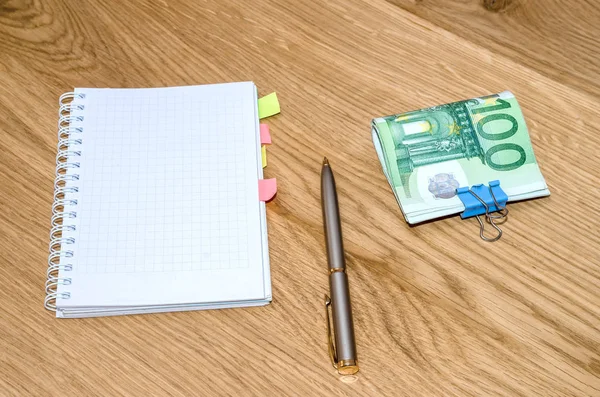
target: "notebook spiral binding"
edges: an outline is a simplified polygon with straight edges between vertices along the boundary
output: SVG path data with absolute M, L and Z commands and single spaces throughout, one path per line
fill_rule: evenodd
M 77 199 L 69 196 L 79 191 L 76 184 L 79 179 L 77 171 L 81 165 L 78 159 L 81 155 L 79 148 L 82 143 L 81 135 L 83 128 L 81 124 L 83 116 L 74 114 L 84 109 L 84 105 L 79 101 L 85 98 L 85 94 L 71 92 L 60 95 L 59 104 L 58 139 L 54 188 L 54 199 L 52 207 L 52 212 L 49 251 L 47 274 L 47 280 L 45 285 L 46 295 L 44 303 L 45 309 L 57 311 L 56 299 L 70 299 L 70 292 L 58 291 L 58 285 L 71 285 L 71 278 L 64 275 L 74 269 L 68 258 L 74 257 L 74 251 L 67 246 L 75 244 L 75 238 L 68 236 L 69 232 L 75 232 L 76 225 L 68 224 L 64 220 L 76 218 Z

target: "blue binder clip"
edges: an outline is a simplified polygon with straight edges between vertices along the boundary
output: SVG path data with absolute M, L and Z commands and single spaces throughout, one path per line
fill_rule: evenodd
M 507 217 L 508 211 L 506 204 L 508 200 L 508 196 L 500 187 L 500 180 L 489 181 L 489 186 L 482 184 L 473 185 L 471 188 L 467 187 L 461 187 L 455 190 L 459 198 L 465 207 L 465 211 L 461 215 L 462 219 L 476 216 L 480 226 L 480 236 L 483 240 L 491 242 L 496 241 L 502 236 L 502 231 L 495 222 L 496 219 L 503 219 Z M 488 238 L 484 236 L 484 224 L 480 218 L 479 215 L 485 215 L 486 219 L 498 232 L 497 236 L 493 238 Z M 500 214 L 492 214 L 498 212 Z

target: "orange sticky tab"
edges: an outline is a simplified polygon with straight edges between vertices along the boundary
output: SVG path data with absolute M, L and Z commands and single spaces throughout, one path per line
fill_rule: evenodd
M 259 185 L 259 200 L 262 201 L 267 202 L 273 199 L 277 191 L 277 187 L 276 178 L 272 178 L 270 179 L 262 179 L 258 181 Z
M 262 145 L 267 144 L 271 144 L 271 138 L 269 130 L 269 126 L 266 124 L 260 124 L 260 140 Z

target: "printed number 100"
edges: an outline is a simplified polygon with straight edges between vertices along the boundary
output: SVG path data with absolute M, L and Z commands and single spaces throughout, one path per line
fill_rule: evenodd
M 523 165 L 526 160 L 526 155 L 525 151 L 520 145 L 513 143 L 500 143 L 493 146 L 486 152 L 485 157 L 486 163 L 493 169 L 500 171 L 508 171 L 516 169 Z M 518 130 L 518 124 L 516 119 L 511 115 L 503 113 L 495 113 L 497 114 L 488 115 L 482 118 L 477 124 L 477 131 L 479 135 L 485 139 L 492 141 L 498 141 L 507 139 L 513 136 Z M 492 156 L 503 151 L 515 151 L 519 154 L 519 158 L 514 162 L 506 164 L 500 164 L 493 161 Z M 474 109 L 471 113 L 476 114 L 511 108 L 511 104 L 499 98 L 496 101 L 497 105 L 490 106 Z M 505 131 L 490 133 L 484 131 L 484 126 L 488 123 L 501 120 L 505 120 L 509 122 L 511 126 Z

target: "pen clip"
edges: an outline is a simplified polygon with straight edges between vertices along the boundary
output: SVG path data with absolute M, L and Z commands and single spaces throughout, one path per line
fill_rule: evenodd
M 334 339 L 331 329 L 332 329 L 331 324 L 329 312 L 331 304 L 331 300 L 329 296 L 325 295 L 325 305 L 327 325 L 328 341 L 328 347 L 330 358 L 332 362 L 333 367 L 337 369 L 338 365 L 337 356 L 335 348 Z

